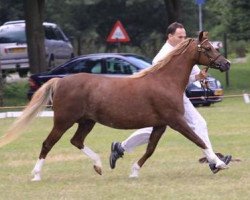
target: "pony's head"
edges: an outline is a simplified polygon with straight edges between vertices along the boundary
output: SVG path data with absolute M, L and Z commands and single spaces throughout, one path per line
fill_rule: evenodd
M 207 66 L 215 69 L 219 69 L 221 72 L 229 70 L 230 66 L 230 61 L 228 60 L 217 51 L 211 44 L 208 40 L 208 32 L 203 32 L 202 30 L 199 34 L 197 45 L 198 56 L 197 59 L 198 64 L 206 65 Z

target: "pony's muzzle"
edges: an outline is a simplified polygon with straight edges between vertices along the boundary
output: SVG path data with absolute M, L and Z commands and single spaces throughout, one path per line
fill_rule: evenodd
M 230 68 L 231 64 L 229 60 L 227 60 L 227 62 L 225 64 L 221 65 L 220 70 L 221 72 L 228 71 Z
M 218 69 L 222 72 L 228 71 L 230 69 L 230 65 L 231 65 L 230 61 L 226 59 L 226 60 L 227 61 L 223 62 L 216 63 Z

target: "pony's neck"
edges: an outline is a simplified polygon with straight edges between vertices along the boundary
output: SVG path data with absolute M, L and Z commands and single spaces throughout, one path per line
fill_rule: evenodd
M 190 50 L 193 48 L 189 47 L 186 51 L 186 52 L 180 55 L 174 57 L 168 64 L 168 66 L 161 68 L 160 71 L 159 75 L 161 76 L 163 80 L 161 81 L 165 81 L 167 85 L 168 84 L 170 80 L 175 82 L 178 88 L 175 89 L 179 90 L 177 91 L 184 92 L 188 83 L 190 75 L 192 69 L 195 64 L 195 50 Z

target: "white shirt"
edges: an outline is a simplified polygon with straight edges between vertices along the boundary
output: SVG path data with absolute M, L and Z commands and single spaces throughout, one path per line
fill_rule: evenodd
M 154 56 L 153 63 L 154 64 L 155 64 L 164 58 L 168 53 L 174 49 L 174 47 L 168 43 L 168 40 L 162 47 L 155 57 Z M 194 65 L 191 72 L 189 79 L 189 84 L 196 81 L 195 76 L 196 75 L 200 73 L 200 67 L 199 69 L 198 65 Z

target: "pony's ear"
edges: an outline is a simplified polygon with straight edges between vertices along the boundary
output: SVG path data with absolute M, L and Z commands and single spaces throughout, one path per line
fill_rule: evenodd
M 205 32 L 203 32 L 203 37 L 204 39 L 208 39 L 208 32 L 203 31 Z
M 200 42 L 205 39 L 208 39 L 208 32 L 202 31 L 199 33 L 199 40 Z

